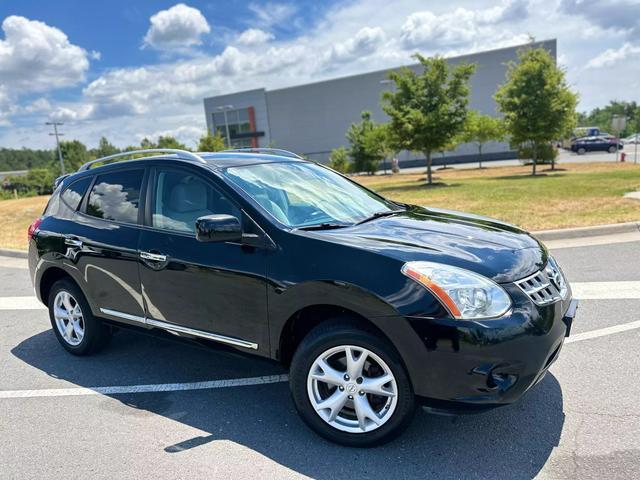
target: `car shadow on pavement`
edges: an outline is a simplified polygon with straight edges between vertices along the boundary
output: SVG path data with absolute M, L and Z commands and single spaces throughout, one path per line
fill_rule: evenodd
M 558 445 L 564 421 L 562 391 L 555 377 L 550 373 L 517 404 L 477 415 L 450 417 L 430 415 L 419 409 L 410 428 L 399 438 L 387 445 L 371 449 L 354 449 L 337 446 L 325 441 L 306 428 L 296 413 L 286 383 L 206 390 L 115 395 L 111 396 L 129 407 L 164 416 L 209 433 L 164 446 L 161 454 L 178 456 L 189 449 L 211 449 L 211 462 L 216 462 L 215 442 L 223 440 L 235 442 L 253 450 L 292 470 L 314 478 L 424 478 L 432 476 L 439 478 L 495 478 L 526 479 L 534 477 L 545 464 L 554 447 Z M 85 387 L 183 382 L 277 374 L 284 371 L 278 364 L 242 355 L 200 348 L 178 341 L 168 341 L 124 331 L 118 334 L 102 353 L 91 357 L 73 357 L 59 346 L 52 332 L 48 330 L 23 341 L 10 351 L 19 359 L 51 376 Z

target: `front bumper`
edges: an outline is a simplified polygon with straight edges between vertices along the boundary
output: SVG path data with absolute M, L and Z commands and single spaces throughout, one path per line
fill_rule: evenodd
M 569 293 L 566 299 L 544 307 L 536 307 L 517 287 L 509 290 L 514 302 L 513 310 L 501 319 L 482 322 L 470 322 L 448 319 L 429 319 L 413 317 L 406 318 L 422 342 L 423 352 L 406 361 L 416 394 L 423 404 L 435 410 L 454 411 L 460 413 L 480 411 L 514 402 L 543 378 L 551 364 L 557 359 L 565 338 L 569 335 L 578 304 Z

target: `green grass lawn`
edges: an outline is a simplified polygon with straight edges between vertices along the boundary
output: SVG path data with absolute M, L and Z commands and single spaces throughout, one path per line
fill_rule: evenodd
M 436 186 L 426 187 L 425 174 L 382 176 L 359 176 L 354 179 L 391 199 L 410 203 L 471 212 L 496 218 L 533 230 L 595 225 L 640 220 L 640 201 L 623 198 L 624 193 L 640 189 L 640 165 L 607 163 L 593 164 L 561 164 L 562 169 L 555 172 L 544 170 L 536 178 L 530 175 L 530 167 L 506 167 L 466 170 L 444 170 L 435 172 Z

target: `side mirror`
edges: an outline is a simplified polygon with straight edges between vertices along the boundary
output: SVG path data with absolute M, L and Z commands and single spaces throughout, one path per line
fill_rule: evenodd
M 221 214 L 219 215 L 209 215 L 201 217 L 196 220 L 196 239 L 201 242 L 240 242 L 242 239 L 242 231 L 239 219 L 234 216 Z

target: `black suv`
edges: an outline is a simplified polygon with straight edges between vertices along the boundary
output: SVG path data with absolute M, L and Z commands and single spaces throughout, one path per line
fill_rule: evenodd
M 406 427 L 417 404 L 448 412 L 479 411 L 514 402 L 543 377 L 568 335 L 577 305 L 558 265 L 540 242 L 516 227 L 487 218 L 391 202 L 330 169 L 282 151 L 234 151 L 198 154 L 164 149 L 159 155 L 94 167 L 119 158 L 122 154 L 94 161 L 60 181 L 42 217 L 30 227 L 29 266 L 37 295 L 49 308 L 53 330 L 64 348 L 76 355 L 93 353 L 105 346 L 114 330 L 125 327 L 163 331 L 194 340 L 208 340 L 278 361 L 289 367 L 292 397 L 303 420 L 320 435 L 344 445 L 365 446 L 386 442 Z
M 584 137 L 574 140 L 571 145 L 571 150 L 580 155 L 593 151 L 605 151 L 611 153 L 624 149 L 624 145 L 615 137 L 604 135 L 599 136 Z

